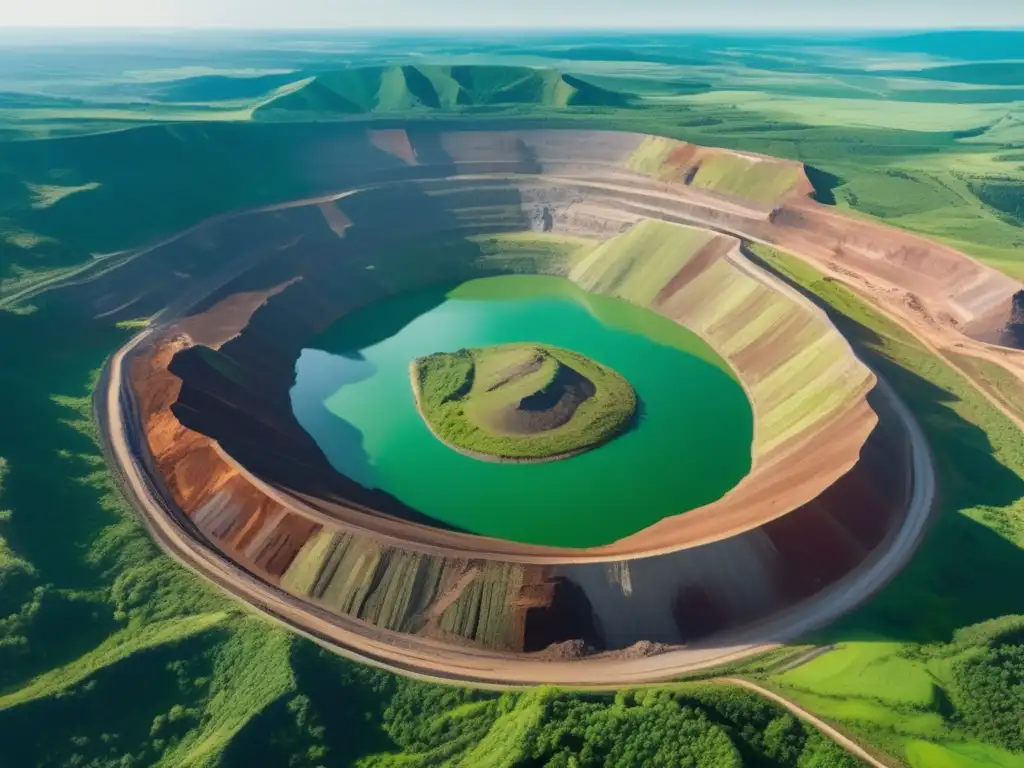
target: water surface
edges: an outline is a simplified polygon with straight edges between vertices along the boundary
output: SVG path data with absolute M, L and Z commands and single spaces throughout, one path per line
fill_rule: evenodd
M 383 489 L 427 515 L 473 533 L 524 542 L 571 547 L 605 545 L 666 518 L 719 499 L 749 471 L 753 419 L 747 398 L 725 363 L 696 335 L 660 315 L 622 301 L 586 293 L 565 279 L 539 276 L 509 276 L 475 280 L 455 286 L 393 296 L 345 316 L 300 353 L 291 397 L 294 413 L 337 470 L 370 487 Z M 539 342 L 575 350 L 621 373 L 633 386 L 641 403 L 634 427 L 605 445 L 569 459 L 537 464 L 502 464 L 473 459 L 448 448 L 429 431 L 416 410 L 408 374 L 409 362 L 424 354 L 512 342 Z

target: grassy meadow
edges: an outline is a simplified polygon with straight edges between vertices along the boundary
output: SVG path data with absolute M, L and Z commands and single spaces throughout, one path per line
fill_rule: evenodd
M 819 200 L 945 241 L 1014 276 L 1023 276 L 1020 184 L 1024 173 L 1024 78 L 1012 63 L 960 60 L 967 52 L 984 57 L 993 39 L 952 43 L 944 56 L 886 49 L 893 41 L 871 39 L 844 46 L 828 42 L 681 37 L 628 39 L 610 47 L 570 40 L 522 49 L 492 42 L 419 40 L 415 64 L 407 61 L 409 46 L 382 40 L 349 53 L 302 54 L 282 41 L 271 50 L 259 45 L 246 57 L 254 66 L 146 68 L 138 61 L 125 73 L 112 53 L 83 47 L 73 67 L 61 57 L 49 65 L 63 76 L 39 82 L 38 68 L 14 66 L 0 77 L 0 233 L 4 247 L 0 296 L 20 292 L 61 269 L 71 269 L 157 239 L 223 211 L 325 191 L 294 167 L 296 148 L 326 141 L 345 125 L 402 126 L 405 120 L 510 122 L 631 130 L 806 162 Z M 723 161 L 703 167 L 694 183 L 728 191 L 736 178 L 769 200 L 782 182 Z M 214 62 L 225 56 L 202 38 L 185 45 L 191 57 L 198 48 Z M 935 41 L 906 38 L 908 48 Z M 717 49 L 728 42 L 734 47 L 728 56 Z M 342 45 L 327 39 L 325 50 Z

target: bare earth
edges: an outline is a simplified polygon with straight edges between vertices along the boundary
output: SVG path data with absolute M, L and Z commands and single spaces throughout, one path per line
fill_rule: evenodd
M 359 239 L 359 197 L 387 187 L 367 176 L 351 175 L 341 158 L 359 154 L 343 148 L 323 162 L 323 174 L 337 174 L 342 192 L 218 217 L 135 253 L 118 254 L 109 280 L 98 264 L 58 285 L 41 287 L 90 304 L 97 315 L 158 316 L 152 326 L 112 357 L 97 388 L 95 405 L 109 462 L 147 527 L 163 551 L 252 608 L 343 656 L 422 679 L 500 688 L 537 684 L 603 688 L 659 682 L 773 649 L 833 620 L 877 593 L 909 560 L 922 539 L 936 500 L 936 479 L 928 444 L 915 418 L 884 381 L 870 378 L 835 419 L 768 452 L 750 483 L 711 513 L 679 515 L 609 547 L 586 551 L 537 550 L 439 529 L 349 504 L 309 496 L 266 481 L 206 435 L 184 427 L 170 410 L 180 397 L 181 381 L 166 370 L 176 353 L 198 344 L 218 349 L 244 332 L 255 312 L 299 284 L 303 278 L 271 270 L 279 253 L 299 264 L 316 262 L 316 248 Z M 876 223 L 847 216 L 809 200 L 810 185 L 800 170 L 795 184 L 773 201 L 752 201 L 689 185 L 701 162 L 727 152 L 681 144 L 643 154 L 652 137 L 587 132 L 445 133 L 437 144 L 446 154 L 438 158 L 424 156 L 403 130 L 368 132 L 367 141 L 406 163 L 428 202 L 463 197 L 480 212 L 475 232 L 509 228 L 508 200 L 515 199 L 515 227 L 607 240 L 647 218 L 703 227 L 720 235 L 665 288 L 665 298 L 720 259 L 747 271 L 739 243 L 756 242 L 777 246 L 848 286 L 972 381 L 947 352 L 991 361 L 1024 382 L 1024 352 L 978 341 L 1002 325 L 1010 297 L 1022 286 L 954 250 Z M 653 556 L 693 551 L 695 564 L 721 560 L 710 547 L 773 547 L 780 539 L 764 533 L 770 521 L 797 519 L 821 494 L 855 475 L 878 422 L 877 412 L 905 437 L 900 514 L 884 518 L 888 527 L 829 585 L 756 619 L 688 642 L 646 642 L 593 654 L 579 641 L 554 642 L 538 652 L 457 635 L 442 626 L 444 618 L 476 587 L 512 562 L 514 567 L 509 637 L 523 637 L 528 611 L 555 605 L 553 574 L 594 567 L 628 598 Z M 439 558 L 451 564 L 417 631 L 405 631 L 335 609 L 321 599 L 303 599 L 282 588 L 283 573 L 329 525 L 388 552 Z M 249 228 L 259 243 L 196 276 L 151 269 L 195 248 L 231 249 Z M 885 766 L 843 734 L 781 696 L 747 681 L 727 678 L 718 682 L 742 686 L 779 703 L 873 766 Z M 415 176 L 434 162 L 450 163 L 456 177 L 440 179 Z M 249 216 L 278 213 L 278 230 L 267 236 Z M 982 385 L 981 394 L 1023 430 L 1024 422 Z M 272 266 L 255 284 L 243 282 L 252 262 Z M 722 595 L 687 595 L 693 605 L 711 604 Z M 746 154 L 750 162 L 781 162 Z M 775 499 L 775 507 L 745 500 Z M 739 578 L 753 595 L 758 584 Z M 220 298 L 197 311 L 207 296 Z
M 819 595 L 760 624 L 702 646 L 695 645 L 638 658 L 628 658 L 628 654 L 600 654 L 573 661 L 535 660 L 526 655 L 501 653 L 468 646 L 455 646 L 418 636 L 388 631 L 352 618 L 320 610 L 261 581 L 244 568 L 197 540 L 157 493 L 142 460 L 130 447 L 140 436 L 131 425 L 135 404 L 125 384 L 123 362 L 127 352 L 146 337 L 145 332 L 112 358 L 100 387 L 106 396 L 98 406 L 106 446 L 119 467 L 123 487 L 135 503 L 152 535 L 169 555 L 263 613 L 344 656 L 420 678 L 438 681 L 461 681 L 494 688 L 539 684 L 551 684 L 574 687 L 625 685 L 666 680 L 707 667 L 723 664 L 770 649 L 833 620 L 877 591 L 904 565 L 921 539 L 935 499 L 935 478 L 925 438 L 910 412 L 882 385 L 911 435 L 914 487 L 906 522 L 882 553 L 878 552 L 867 565 Z
M 303 496 L 268 483 L 239 464 L 213 440 L 182 427 L 167 409 L 177 399 L 181 381 L 162 372 L 176 351 L 200 342 L 215 348 L 244 329 L 253 311 L 288 288 L 288 278 L 270 288 L 233 294 L 234 308 L 219 302 L 208 312 L 188 314 L 204 287 L 196 284 L 192 303 L 169 304 L 152 331 L 138 337 L 111 360 L 99 409 L 112 458 L 153 535 L 173 556 L 249 604 L 343 654 L 409 674 L 499 686 L 548 682 L 566 685 L 625 684 L 661 680 L 763 651 L 833 619 L 879 590 L 905 563 L 920 540 L 935 497 L 934 473 L 926 443 L 912 416 L 882 381 L 875 390 L 907 437 L 908 502 L 896 525 L 850 571 L 823 590 L 755 622 L 682 646 L 647 644 L 645 652 L 611 651 L 569 660 L 507 651 L 441 635 L 428 627 L 497 562 L 511 560 L 526 568 L 595 563 L 622 568 L 621 589 L 630 591 L 630 562 L 752 534 L 851 472 L 858 450 L 878 421 L 871 407 L 849 408 L 819 430 L 766 456 L 752 498 L 780 498 L 776 511 L 734 500 L 731 514 L 721 504 L 714 515 L 687 513 L 602 550 L 536 552 L 503 542 L 449 532 Z M 947 345 L 989 356 L 997 353 L 959 332 L 996 301 L 1013 293 L 1017 286 L 954 252 L 874 224 L 849 220 L 802 198 L 806 185 L 772 207 L 695 189 L 674 181 L 643 179 L 617 166 L 638 140 L 600 137 L 597 147 L 609 157 L 591 167 L 581 161 L 553 161 L 532 194 L 553 200 L 545 216 L 528 216 L 527 225 L 610 236 L 647 217 L 697 224 L 724 236 L 698 260 L 697 273 L 722 259 L 749 271 L 732 238 L 776 244 L 850 284 L 936 351 Z M 431 607 L 421 633 L 396 631 L 281 590 L 279 579 L 307 541 L 328 523 L 385 546 L 459 562 L 454 585 Z M 518 177 L 512 168 L 495 171 L 471 153 L 493 151 L 483 133 L 446 145 L 467 153 L 458 170 L 481 169 L 482 174 L 462 173 L 456 181 L 476 200 Z M 327 237 L 350 239 L 360 220 L 335 207 L 359 196 L 350 191 L 272 207 L 278 213 L 315 206 Z M 920 280 L 921 261 L 947 260 L 941 279 Z M 423 183 L 435 194 L 458 194 L 447 178 Z M 529 137 L 543 152 L 564 146 L 540 132 Z M 200 492 L 201 506 L 183 513 L 175 500 Z M 913 301 L 897 296 L 895 284 L 905 278 L 915 289 Z M 282 231 L 280 245 L 264 247 L 286 252 L 297 235 Z M 243 526 L 231 512 L 247 505 L 252 513 Z M 526 605 L 527 587 L 537 576 L 527 576 L 516 604 Z M 231 284 L 228 267 L 213 286 Z M 185 233 L 190 238 L 212 222 Z

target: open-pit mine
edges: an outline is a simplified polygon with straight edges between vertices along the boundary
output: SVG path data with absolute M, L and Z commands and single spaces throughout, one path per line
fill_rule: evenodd
M 137 253 L 118 267 L 58 293 L 98 312 L 153 320 L 110 361 L 96 398 L 109 456 L 154 538 L 174 557 L 253 607 L 340 653 L 409 674 L 492 685 L 539 683 L 605 685 L 661 680 L 756 652 L 825 624 L 869 597 L 906 563 L 923 533 L 936 491 L 930 455 L 910 412 L 859 358 L 823 310 L 762 265 L 748 245 L 769 244 L 812 263 L 935 336 L 966 344 L 1002 326 L 1018 286 L 954 250 L 819 206 L 801 164 L 636 134 L 571 130 L 375 130 L 341 126 L 333 140 L 314 143 L 292 161 L 332 194 L 220 216 Z M 416 409 L 409 365 L 427 355 L 505 344 L 548 345 L 591 359 L 636 389 L 636 415 L 611 438 L 577 455 L 542 463 L 484 462 L 439 441 Z M 594 388 L 585 375 L 529 345 L 528 353 L 486 375 L 487 394 L 526 380 L 515 400 L 480 412 L 501 435 L 562 428 L 586 408 Z

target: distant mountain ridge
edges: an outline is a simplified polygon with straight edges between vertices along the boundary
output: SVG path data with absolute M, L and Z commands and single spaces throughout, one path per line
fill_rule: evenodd
M 320 74 L 285 87 L 254 111 L 254 119 L 294 118 L 304 115 L 316 116 L 353 115 L 421 110 L 453 110 L 470 107 L 524 104 L 561 108 L 580 106 L 626 107 L 632 100 L 628 94 L 610 90 L 556 70 L 508 66 L 459 65 L 450 66 L 399 65 L 398 66 L 355 68 Z

